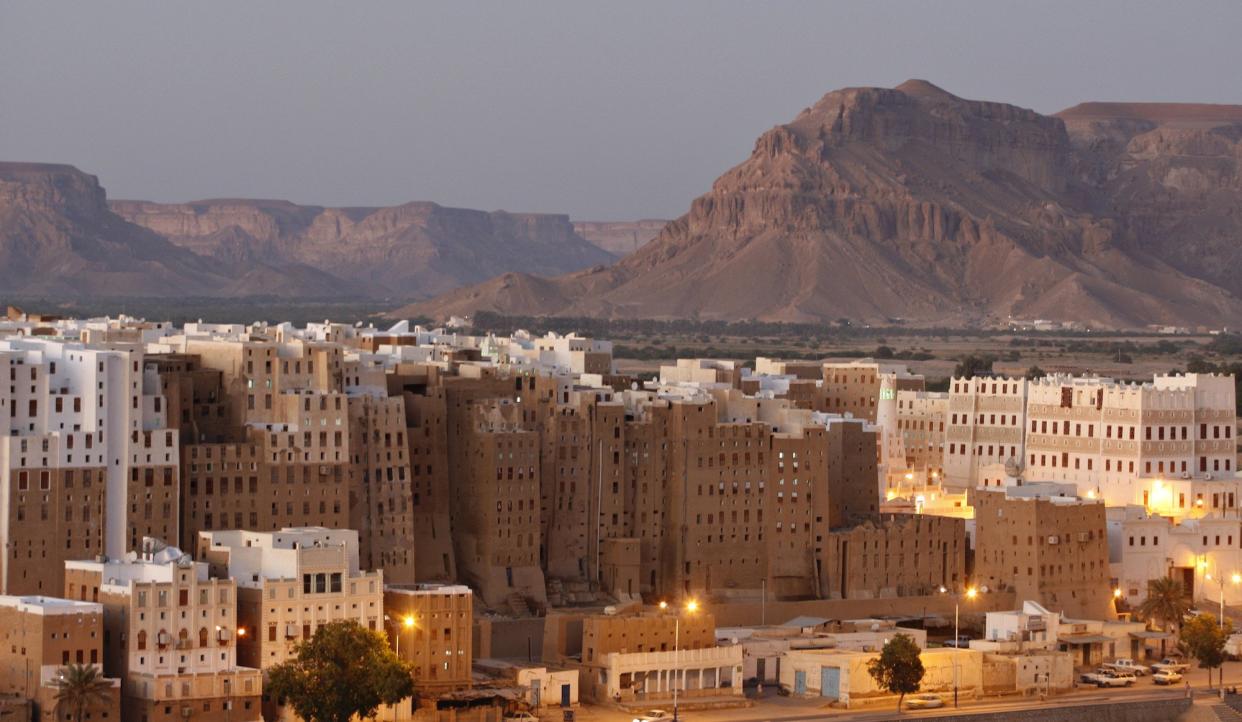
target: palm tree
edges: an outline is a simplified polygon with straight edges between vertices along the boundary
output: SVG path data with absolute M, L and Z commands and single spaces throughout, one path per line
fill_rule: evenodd
M 1163 631 L 1170 631 L 1170 625 L 1175 632 L 1191 607 L 1181 583 L 1171 578 L 1163 577 L 1149 581 L 1147 596 L 1137 609 L 1141 618 L 1157 622 Z M 1164 639 L 1160 645 L 1164 653 Z
M 70 664 L 61 669 L 57 677 L 51 684 L 57 689 L 55 696 L 57 708 L 64 704 L 70 708 L 74 722 L 82 722 L 88 708 L 100 705 L 106 706 L 111 699 L 113 685 L 110 680 L 105 679 L 96 665 Z

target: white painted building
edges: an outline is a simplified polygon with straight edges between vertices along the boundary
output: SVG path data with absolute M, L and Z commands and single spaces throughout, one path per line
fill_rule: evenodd
M 981 467 L 1024 459 L 1028 380 L 1014 377 L 976 377 L 971 379 L 953 378 L 950 383 L 945 436 L 944 483 L 951 488 L 973 488 L 979 485 Z
M 1236 444 L 1233 435 L 1237 423 L 1233 377 L 1210 374 L 1156 376 L 1152 382 L 1136 384 L 1095 377 L 1052 376 L 1030 382 L 1025 463 L 1028 474 L 1044 479 L 1078 483 L 1084 491 L 1143 477 L 1189 478 L 1197 474 L 1206 479 L 1235 472 Z

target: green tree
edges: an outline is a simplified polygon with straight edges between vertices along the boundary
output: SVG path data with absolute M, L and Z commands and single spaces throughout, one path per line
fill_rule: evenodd
M 56 678 L 51 683 L 56 690 L 55 699 L 58 711 L 62 706 L 69 708 L 73 722 L 80 722 L 85 719 L 86 712 L 95 707 L 105 707 L 109 704 L 113 691 L 112 681 L 106 680 L 97 665 L 70 664 L 61 668 Z
M 876 348 L 874 355 L 875 359 L 893 359 L 896 355 L 893 349 L 886 345 L 881 345 Z
M 982 356 L 971 354 L 962 358 L 956 366 L 953 375 L 956 378 L 974 378 L 975 376 L 988 375 L 993 372 L 994 357 L 987 355 Z
M 1147 596 L 1137 609 L 1139 617 L 1159 624 L 1163 631 L 1175 631 L 1191 607 L 1181 584 L 1175 580 L 1167 577 L 1162 577 L 1148 581 Z
M 918 691 L 925 672 L 920 656 L 920 649 L 911 637 L 905 634 L 897 634 L 884 645 L 879 656 L 869 661 L 867 666 L 868 672 L 882 689 L 899 695 L 898 710 L 900 711 L 906 694 Z
M 1209 688 L 1211 684 L 1211 670 L 1222 667 L 1225 656 L 1224 647 L 1232 630 L 1231 623 L 1225 622 L 1222 626 L 1214 615 L 1208 614 L 1199 614 L 1186 622 L 1181 631 L 1181 638 L 1190 652 L 1198 661 L 1200 667 L 1208 670 Z M 1221 671 L 1223 681 L 1223 667 Z
M 361 718 L 372 717 L 381 704 L 395 704 L 413 694 L 412 665 L 399 659 L 389 648 L 385 637 L 352 621 L 337 621 L 320 627 L 311 639 L 300 642 L 294 649 L 294 658 L 270 668 L 267 684 L 268 694 L 291 705 L 296 714 L 307 722 L 348 722 L 354 714 Z
M 1025 379 L 1032 380 L 1046 377 L 1047 373 L 1042 368 L 1037 365 L 1031 365 L 1025 373 Z

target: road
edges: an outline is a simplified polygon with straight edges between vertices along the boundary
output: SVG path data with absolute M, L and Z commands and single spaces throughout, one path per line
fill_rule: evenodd
M 762 699 L 755 699 L 752 707 L 701 711 L 684 711 L 678 716 L 685 722 L 804 722 L 810 720 L 827 720 L 847 722 L 868 722 L 891 719 L 895 710 L 892 706 L 850 710 L 829 708 L 818 698 L 795 698 L 778 696 L 769 688 Z M 949 716 L 962 712 L 989 712 L 1053 706 L 1059 707 L 1114 701 L 1136 701 L 1174 698 L 1186 696 L 1185 684 L 1164 687 L 1155 685 L 1150 676 L 1141 678 L 1135 686 L 1128 688 L 1109 688 L 1081 687 L 1069 692 L 1055 695 L 1042 702 L 1037 697 L 1015 698 L 990 698 L 978 701 L 962 701 L 960 709 L 954 710 L 951 705 L 938 710 L 902 711 L 902 719 L 935 718 Z M 577 715 L 578 722 L 630 722 L 635 715 L 610 706 L 584 706 Z M 1192 667 L 1186 676 L 1196 698 L 1218 694 L 1217 688 L 1208 689 L 1206 671 Z M 1242 688 L 1242 662 L 1226 662 L 1225 667 L 1225 685 Z M 671 710 L 671 704 L 653 703 L 653 707 Z

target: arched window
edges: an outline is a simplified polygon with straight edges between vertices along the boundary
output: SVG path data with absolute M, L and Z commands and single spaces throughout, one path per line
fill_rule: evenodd
M 147 634 L 145 630 L 140 630 L 137 636 L 137 649 L 141 651 L 146 649 L 147 645 Z
M 199 638 L 199 647 L 206 647 L 208 644 L 208 630 L 204 627 L 200 629 L 198 634 Z

